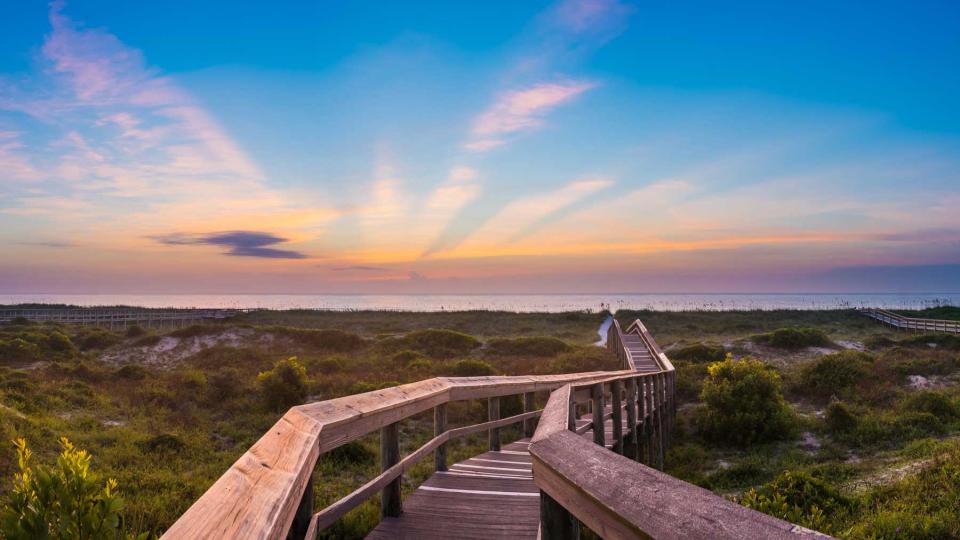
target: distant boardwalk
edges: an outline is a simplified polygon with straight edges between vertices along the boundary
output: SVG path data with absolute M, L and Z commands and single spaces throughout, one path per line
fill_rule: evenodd
M 903 330 L 919 332 L 942 332 L 954 334 L 960 334 L 960 321 L 906 317 L 887 310 L 868 308 L 860 310 L 862 313 L 894 328 Z
M 8 323 L 18 318 L 22 318 L 35 322 L 53 322 L 65 324 L 73 324 L 119 328 L 134 324 L 150 327 L 178 327 L 205 321 L 225 319 L 239 314 L 242 310 L 216 309 L 150 309 L 131 307 L 76 307 L 72 306 L 52 307 L 31 307 L 8 306 L 0 308 L 0 323 Z

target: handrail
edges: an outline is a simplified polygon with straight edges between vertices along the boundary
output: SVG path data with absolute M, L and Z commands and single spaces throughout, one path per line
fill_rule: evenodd
M 534 481 L 541 491 L 541 515 L 540 538 L 546 540 L 576 537 L 575 530 L 581 522 L 604 539 L 675 538 L 739 539 L 744 538 L 795 538 L 799 536 L 825 536 L 810 530 L 743 507 L 696 486 L 671 477 L 642 463 L 645 453 L 651 457 L 646 461 L 662 468 L 662 450 L 669 441 L 668 433 L 675 404 L 673 391 L 676 371 L 641 322 L 636 321 L 628 327 L 628 333 L 637 333 L 661 367 L 661 372 L 619 374 L 603 381 L 573 382 L 551 393 L 529 447 L 532 458 Z M 575 395 L 589 386 L 596 397 L 605 395 L 605 385 L 610 385 L 615 438 L 621 421 L 621 397 L 625 397 L 627 433 L 620 433 L 622 441 L 613 440 L 613 451 L 606 450 L 603 431 L 596 423 L 610 414 L 593 414 L 594 444 L 580 435 L 587 431 L 587 426 L 576 427 Z M 604 407 L 602 396 L 598 406 Z
M 550 391 L 574 381 L 603 380 L 618 372 L 586 372 L 574 374 L 528 376 L 440 377 L 380 390 L 293 407 L 216 481 L 164 534 L 163 538 L 285 538 L 292 526 L 305 495 L 309 495 L 312 472 L 321 454 L 365 435 L 395 424 L 404 419 L 451 402 L 472 399 L 494 398 L 531 392 Z

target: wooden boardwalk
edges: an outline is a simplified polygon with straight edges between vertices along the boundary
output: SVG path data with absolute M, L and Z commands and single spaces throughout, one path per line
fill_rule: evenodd
M 454 538 L 477 539 L 536 539 L 538 533 L 540 508 L 539 491 L 533 480 L 528 438 L 502 446 L 502 451 L 490 451 L 450 466 L 449 470 L 437 472 L 404 501 L 402 516 L 384 518 L 367 539 L 447 539 Z

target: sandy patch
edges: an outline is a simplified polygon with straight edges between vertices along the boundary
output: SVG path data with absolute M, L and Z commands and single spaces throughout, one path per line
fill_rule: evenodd
M 229 328 L 219 333 L 183 338 L 168 336 L 163 337 L 154 345 L 135 347 L 121 345 L 104 353 L 100 359 L 106 363 L 117 365 L 137 363 L 153 367 L 168 368 L 178 364 L 187 358 L 203 351 L 220 345 L 234 347 L 240 347 L 249 343 L 254 338 L 255 330 L 248 328 Z

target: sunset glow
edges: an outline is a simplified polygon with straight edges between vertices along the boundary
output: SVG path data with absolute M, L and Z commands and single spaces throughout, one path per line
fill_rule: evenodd
M 229 2 L 201 7 L 22 2 L 6 7 L 0 31 L 0 288 L 2 293 L 191 292 L 572 292 L 959 291 L 960 285 L 960 10 L 952 4 L 871 5 L 870 11 L 814 3 L 773 9 L 763 23 L 716 6 L 699 9 L 606 0 L 562 0 L 558 2 L 433 3 L 414 8 L 363 2 L 270 5 L 268 15 Z

